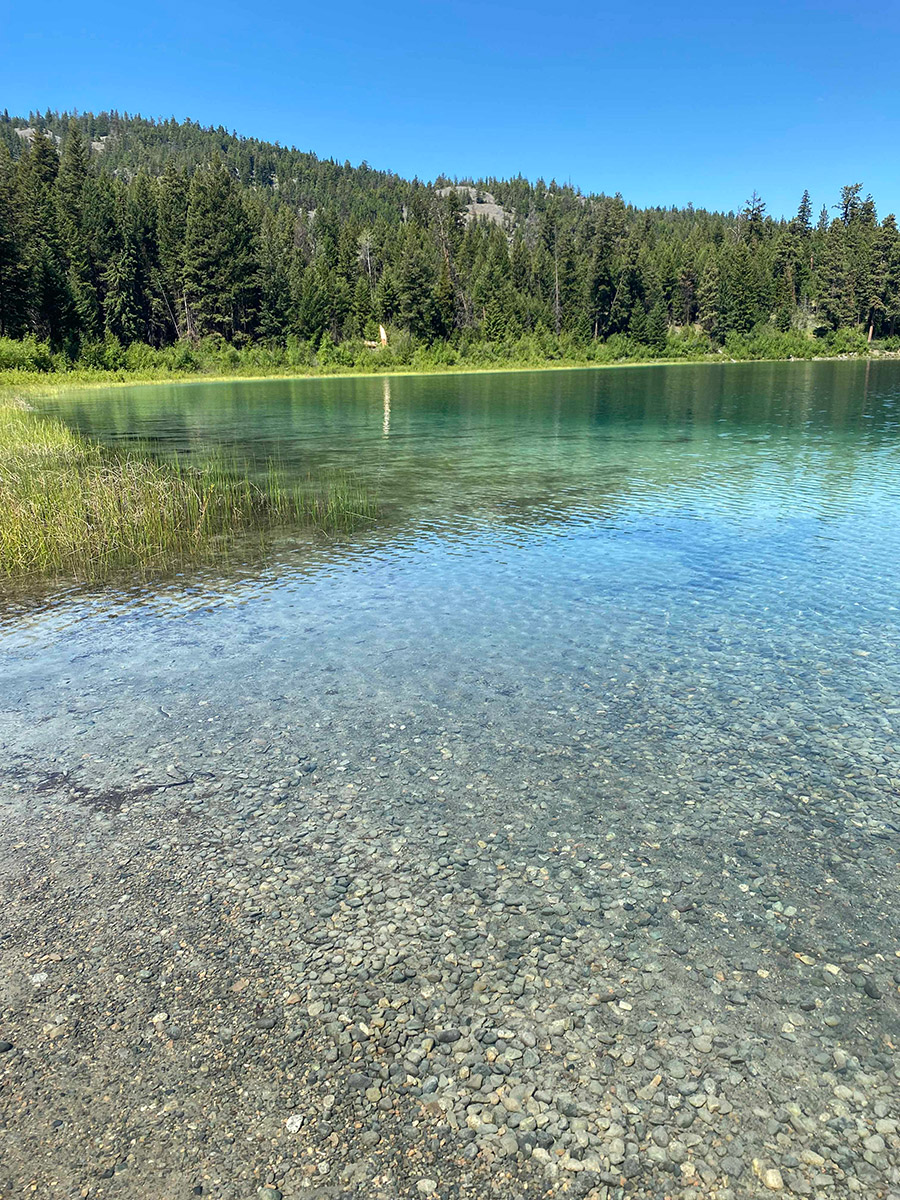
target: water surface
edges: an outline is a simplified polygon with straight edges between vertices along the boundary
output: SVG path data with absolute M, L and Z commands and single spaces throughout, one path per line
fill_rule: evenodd
M 650 807 L 662 793 L 687 804 L 714 769 L 753 808 L 784 792 L 834 794 L 857 785 L 879 811 L 895 805 L 900 671 L 900 363 L 736 365 L 561 372 L 140 386 L 64 395 L 44 406 L 100 440 L 150 439 L 162 453 L 201 455 L 219 447 L 261 464 L 274 456 L 303 478 L 349 467 L 376 495 L 383 513 L 375 525 L 336 542 L 284 532 L 266 563 L 249 556 L 231 570 L 140 586 L 76 591 L 0 607 L 0 738 L 9 771 L 24 763 L 74 770 L 121 784 L 149 761 L 238 772 L 254 738 L 280 737 L 281 747 L 344 767 L 377 758 L 402 724 L 426 803 L 441 803 L 475 779 L 499 796 L 543 786 L 553 815 L 586 823 L 637 789 Z M 451 732 L 461 745 L 450 769 L 438 749 Z

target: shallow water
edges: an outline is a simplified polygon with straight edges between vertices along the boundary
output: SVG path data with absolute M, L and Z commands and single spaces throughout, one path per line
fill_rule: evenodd
M 144 386 L 65 395 L 43 406 L 100 440 L 149 439 L 163 452 L 202 454 L 219 447 L 261 463 L 274 456 L 303 477 L 348 467 L 377 496 L 383 513 L 374 527 L 334 542 L 284 534 L 265 563 L 249 559 L 226 573 L 0 603 L 0 740 L 9 772 L 23 765 L 77 771 L 97 783 L 121 785 L 147 763 L 238 772 L 255 736 L 345 767 L 370 759 L 402 723 L 421 783 L 436 805 L 468 780 L 510 796 L 542 779 L 548 802 L 580 824 L 633 790 L 687 801 L 712 760 L 759 805 L 773 779 L 797 778 L 828 795 L 864 777 L 873 807 L 894 807 L 900 713 L 900 363 L 737 365 L 444 377 Z M 544 780 L 552 756 L 605 762 L 596 772 L 562 771 Z M 451 770 L 438 745 L 452 733 L 458 745 Z
M 787 1195 L 895 1196 L 900 1185 L 900 894 L 897 887 L 900 698 L 900 363 L 831 363 L 126 388 L 60 398 L 48 407 L 99 439 L 151 438 L 162 453 L 233 452 L 261 463 L 275 456 L 303 477 L 349 467 L 381 500 L 379 521 L 340 541 L 283 532 L 263 561 L 251 544 L 228 572 L 0 599 L 0 1028 L 14 1135 L 2 1162 L 10 1185 L 123 1197 L 207 1195 L 238 1200 L 270 1181 L 285 1198 L 311 1196 L 310 1180 L 368 1199 L 424 1194 L 424 1176 L 454 1196 L 738 1197 L 783 1184 Z

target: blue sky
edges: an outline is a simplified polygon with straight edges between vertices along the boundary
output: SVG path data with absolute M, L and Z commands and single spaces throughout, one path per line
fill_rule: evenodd
M 33 108 L 104 109 L 195 119 L 355 163 L 362 161 L 420 178 L 517 174 L 572 182 L 587 191 L 620 192 L 633 203 L 736 208 L 756 188 L 774 215 L 794 213 L 804 186 L 810 189 L 815 209 L 836 203 L 841 184 L 861 181 L 882 214 L 900 207 L 900 158 L 895 149 L 900 77 L 900 4 L 859 7 L 844 3 L 684 3 L 480 2 L 289 4 L 274 0 L 264 5 L 158 0 L 151 5 L 47 2 L 39 10 L 7 5 L 0 56 L 0 106 L 20 114 Z

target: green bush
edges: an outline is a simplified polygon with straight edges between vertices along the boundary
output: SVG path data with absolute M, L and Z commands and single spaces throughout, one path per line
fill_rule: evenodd
M 10 370 L 44 372 L 54 369 L 54 356 L 48 342 L 40 342 L 32 335 L 28 335 L 22 339 L 18 340 L 0 336 L 0 370 Z
M 865 334 L 861 330 L 841 329 L 828 334 L 824 340 L 829 352 L 836 355 L 841 354 L 866 354 L 870 348 Z

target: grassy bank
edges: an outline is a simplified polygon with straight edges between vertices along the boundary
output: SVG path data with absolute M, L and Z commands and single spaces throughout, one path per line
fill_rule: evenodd
M 112 452 L 73 432 L 60 422 L 37 415 L 19 400 L 0 394 L 0 577 L 15 578 L 49 576 L 92 581 L 126 569 L 152 574 L 192 562 L 207 562 L 226 555 L 238 534 L 293 524 L 333 531 L 348 530 L 374 515 L 374 505 L 357 487 L 340 479 L 318 489 L 288 485 L 276 467 L 271 465 L 260 479 L 252 479 L 235 464 L 211 462 L 199 467 L 157 461 L 141 447 Z
M 388 346 L 372 350 L 362 342 L 348 341 L 337 345 L 327 338 L 317 344 L 290 339 L 285 343 L 258 343 L 239 348 L 213 339 L 156 349 L 140 343 L 124 347 L 113 338 L 83 348 L 76 359 L 31 338 L 16 340 L 0 338 L 0 388 L 43 385 L 191 379 L 196 378 L 356 375 L 520 370 L 686 363 L 892 356 L 900 352 L 900 338 L 870 345 L 860 331 L 842 330 L 819 339 L 796 332 L 760 328 L 747 335 L 729 336 L 721 347 L 693 329 L 668 334 L 664 346 L 651 347 L 620 334 L 605 341 L 580 341 L 567 335 L 536 334 L 504 342 L 466 341 L 425 345 L 398 331 Z

